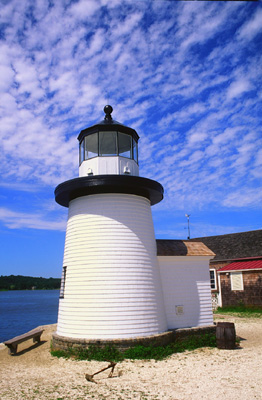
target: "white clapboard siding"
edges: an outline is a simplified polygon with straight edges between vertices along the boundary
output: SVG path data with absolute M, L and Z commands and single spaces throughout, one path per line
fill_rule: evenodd
M 162 283 L 167 320 L 168 329 L 184 328 L 202 326 L 213 324 L 213 318 L 211 298 L 211 292 L 209 272 L 209 256 L 159 256 L 158 258 Z
M 90 339 L 103 339 L 130 338 L 140 336 L 149 336 L 166 331 L 167 327 L 159 269 L 156 254 L 156 247 L 150 202 L 146 198 L 134 195 L 116 194 L 97 194 L 77 198 L 70 202 L 63 265 L 67 267 L 64 294 L 64 298 L 60 299 L 59 308 L 57 334 L 66 337 Z

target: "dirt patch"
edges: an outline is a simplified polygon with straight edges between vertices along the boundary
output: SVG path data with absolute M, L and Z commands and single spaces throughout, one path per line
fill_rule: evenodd
M 65 360 L 52 357 L 49 351 L 52 333 L 56 329 L 55 325 L 44 326 L 45 331 L 42 336 L 42 344 L 34 345 L 29 341 L 19 345 L 17 356 L 8 356 L 8 351 L 4 346 L 0 345 L 0 398 L 4 400 L 19 400 L 23 399 L 52 400 L 113 399 L 122 400 L 176 400 L 203 399 L 214 400 L 219 398 L 228 399 L 236 398 L 248 400 L 262 399 L 260 385 L 262 370 L 261 364 L 262 358 L 262 319 L 246 319 L 217 315 L 214 321 L 234 322 L 236 327 L 236 334 L 242 338 L 239 349 L 233 350 L 223 350 L 207 348 L 173 355 L 164 361 L 124 361 L 116 365 L 112 379 L 108 377 L 108 370 L 96 376 L 97 384 L 85 380 L 85 374 L 91 374 L 108 365 L 107 362 Z

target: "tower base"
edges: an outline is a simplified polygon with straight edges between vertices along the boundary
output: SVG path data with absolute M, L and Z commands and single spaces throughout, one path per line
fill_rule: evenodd
M 93 340 L 79 339 L 62 336 L 54 333 L 52 337 L 52 346 L 53 350 L 66 350 L 74 348 L 85 349 L 91 345 L 101 347 L 111 346 L 120 350 L 124 350 L 137 345 L 150 346 L 164 346 L 169 344 L 174 341 L 174 331 L 168 331 L 155 335 L 149 336 L 145 336 L 128 339 L 97 340 Z

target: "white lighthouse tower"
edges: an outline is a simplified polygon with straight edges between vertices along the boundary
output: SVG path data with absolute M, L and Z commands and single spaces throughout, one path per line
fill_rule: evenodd
M 70 343 L 81 343 L 96 340 L 121 340 L 158 335 L 166 331 L 167 327 L 159 269 L 156 253 L 156 245 L 151 210 L 151 206 L 161 201 L 163 197 L 163 187 L 156 181 L 139 177 L 138 156 L 138 135 L 136 131 L 113 120 L 111 114 L 113 110 L 111 106 L 105 106 L 105 120 L 79 132 L 79 177 L 62 183 L 55 190 L 55 198 L 58 204 L 69 208 L 64 255 L 57 330 L 52 339 L 57 346 L 60 340 Z

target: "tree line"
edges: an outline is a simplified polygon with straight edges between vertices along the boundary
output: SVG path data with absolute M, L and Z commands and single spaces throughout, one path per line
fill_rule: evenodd
M 40 290 L 60 289 L 61 279 L 57 278 L 47 278 L 37 277 L 23 276 L 19 275 L 15 276 L 14 275 L 6 276 L 0 275 L 0 290 L 35 290 L 33 289 Z

